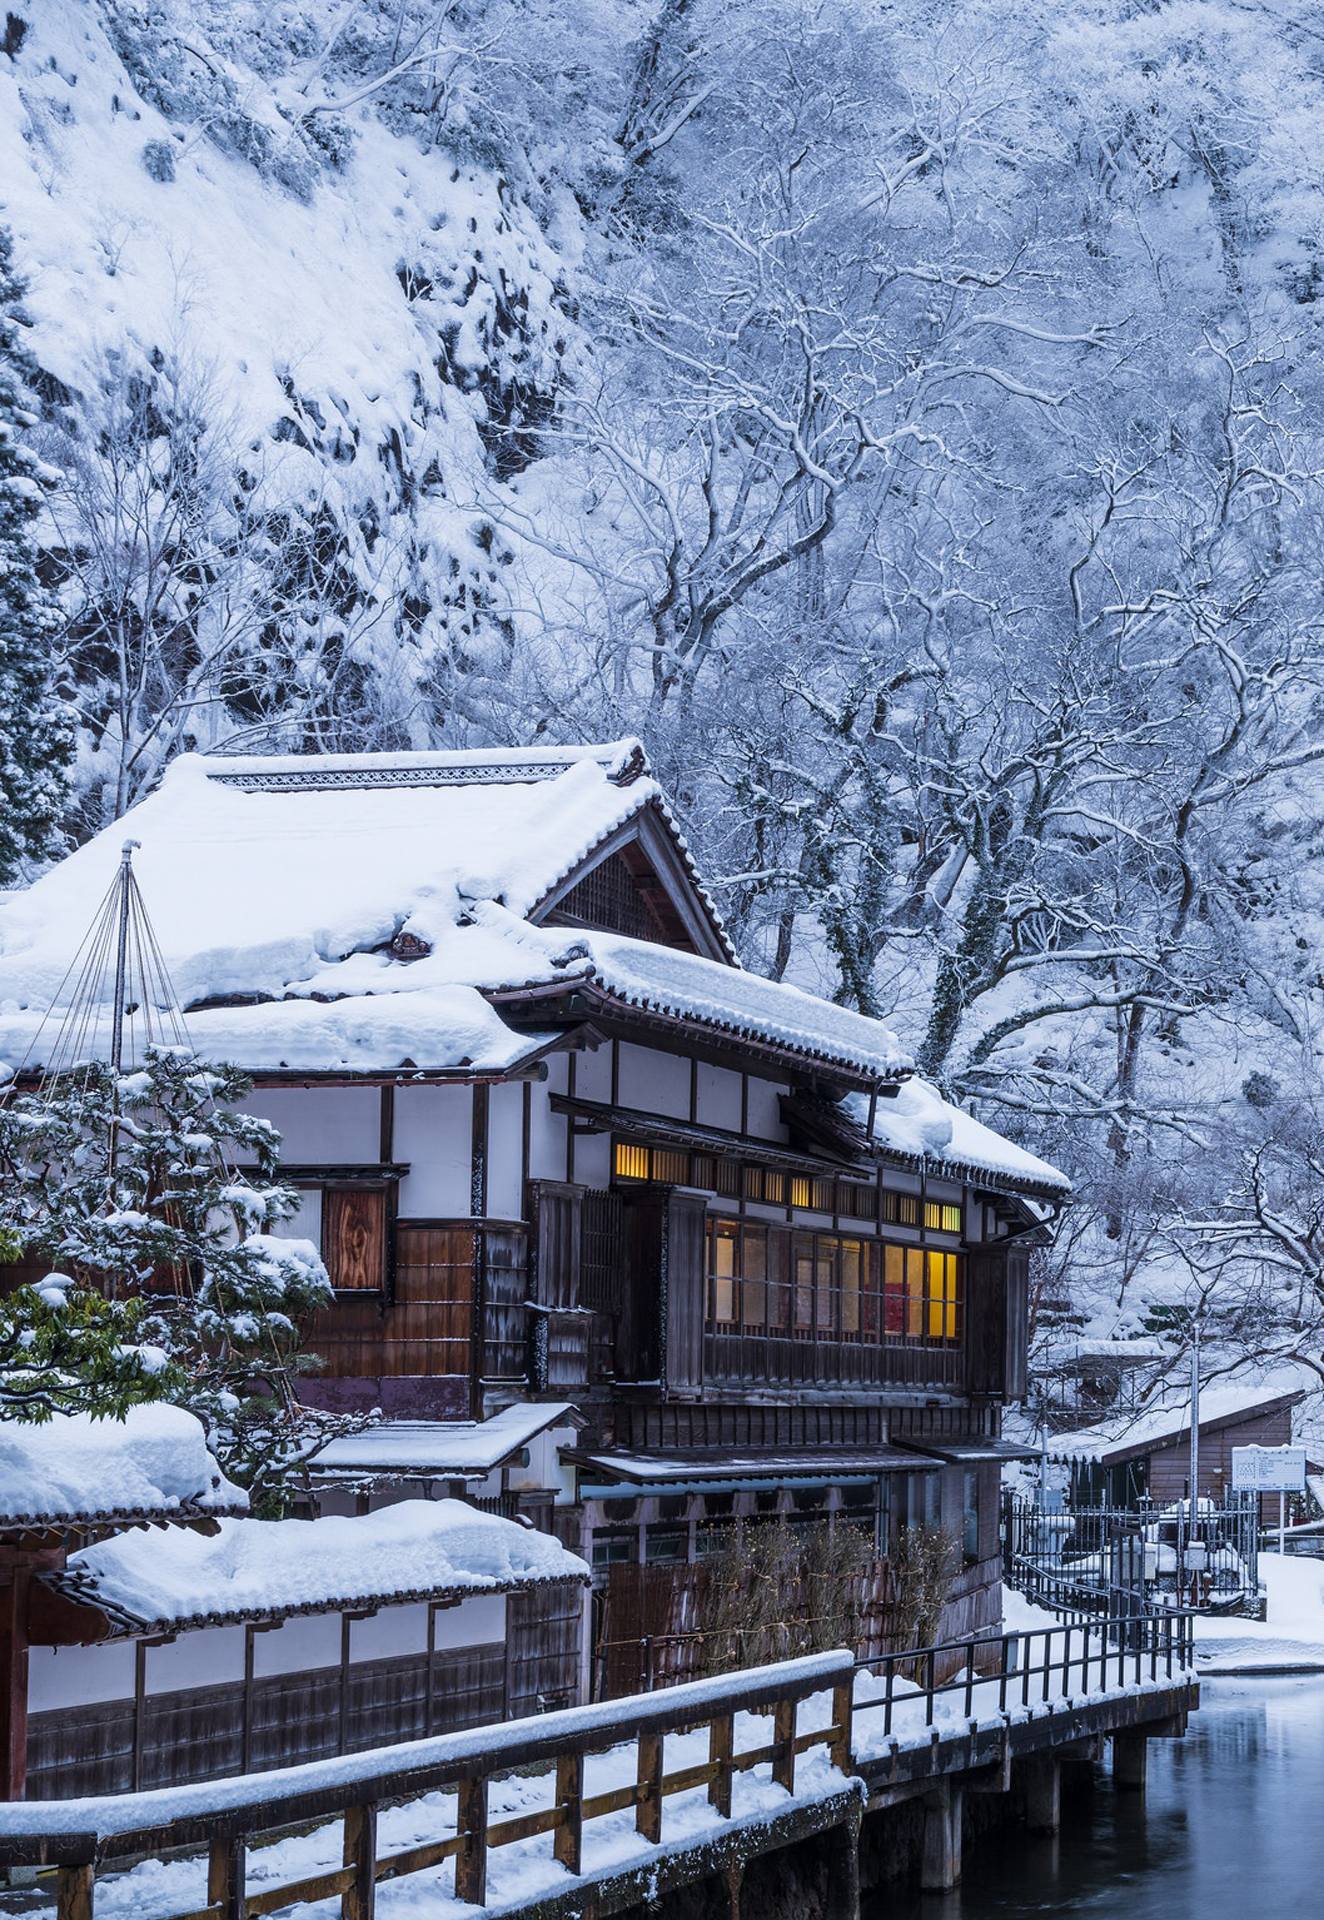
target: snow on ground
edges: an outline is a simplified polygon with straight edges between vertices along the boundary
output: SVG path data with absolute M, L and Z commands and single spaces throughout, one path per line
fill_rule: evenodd
M 1199 1618 L 1196 1623 L 1197 1658 L 1202 1676 L 1251 1670 L 1270 1671 L 1276 1668 L 1306 1668 L 1324 1671 L 1324 1560 L 1262 1552 L 1259 1557 L 1259 1575 L 1267 1595 L 1267 1618 L 1262 1622 L 1233 1617 Z

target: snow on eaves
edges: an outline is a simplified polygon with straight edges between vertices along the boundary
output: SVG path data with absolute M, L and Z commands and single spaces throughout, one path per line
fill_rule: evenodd
M 387 1421 L 328 1442 L 310 1460 L 311 1471 L 329 1476 L 383 1473 L 423 1473 L 440 1477 L 477 1478 L 486 1476 L 540 1434 L 553 1427 L 579 1428 L 583 1420 L 572 1403 L 534 1403 L 510 1405 L 482 1422 Z
M 589 1568 L 551 1536 L 457 1500 L 405 1501 L 366 1515 L 268 1521 L 248 1518 L 223 1519 L 213 1536 L 181 1531 L 164 1538 L 134 1531 L 76 1552 L 51 1583 L 70 1597 L 99 1608 L 130 1629 L 161 1629 L 280 1617 L 299 1612 L 335 1611 L 345 1606 L 519 1591 L 553 1582 L 588 1583 Z
M 500 908 L 486 903 L 471 910 L 475 928 L 503 940 L 509 949 L 508 978 L 486 982 L 493 993 L 551 985 L 578 977 L 613 998 L 650 1013 L 690 1021 L 747 1039 L 767 1041 L 786 1051 L 880 1078 L 896 1078 L 911 1071 L 911 1058 L 884 1023 L 808 994 L 799 988 L 670 947 L 604 932 L 531 927 L 517 922 Z
M 77 1521 L 96 1525 L 118 1521 L 166 1521 L 243 1512 L 248 1497 L 225 1479 L 207 1446 L 201 1423 L 189 1412 L 166 1404 L 132 1407 L 121 1420 L 95 1419 L 85 1414 L 57 1414 L 40 1426 L 11 1420 L 0 1422 L 0 1530 L 9 1531 Z M 159 1537 L 152 1540 L 152 1552 L 160 1551 Z
M 1156 1403 L 1130 1414 L 1117 1416 L 1095 1425 L 1053 1435 L 1046 1444 L 1049 1457 L 1056 1460 L 1107 1463 L 1177 1439 L 1190 1431 L 1190 1390 L 1173 1388 Z M 1227 1423 L 1284 1400 L 1302 1396 L 1306 1389 L 1304 1379 L 1293 1373 L 1283 1373 L 1257 1381 L 1216 1384 L 1201 1389 L 1200 1429 Z
M 973 1173 L 997 1175 L 1019 1189 L 1057 1199 L 1071 1192 L 1071 1181 L 1055 1167 L 1012 1142 L 943 1097 L 925 1080 L 910 1076 L 891 1097 L 877 1101 L 873 1129 L 874 1144 L 884 1157 L 962 1179 Z M 857 1095 L 848 1098 L 849 1110 L 862 1126 L 868 1125 L 868 1101 Z

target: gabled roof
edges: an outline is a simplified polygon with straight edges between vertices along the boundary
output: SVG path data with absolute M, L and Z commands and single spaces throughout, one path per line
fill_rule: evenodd
M 137 1632 L 187 1629 L 239 1621 L 269 1621 L 303 1613 L 523 1591 L 553 1582 L 588 1582 L 589 1568 L 551 1536 L 458 1500 L 400 1502 L 367 1515 L 299 1520 L 225 1519 L 208 1538 L 186 1533 L 164 1537 L 135 1531 L 72 1554 L 64 1570 L 47 1576 L 48 1584 L 70 1600 L 95 1608 L 123 1630 Z
M 1157 1403 L 1130 1414 L 1114 1416 L 1091 1427 L 1056 1434 L 1047 1441 L 1048 1457 L 1065 1462 L 1096 1462 L 1105 1466 L 1120 1465 L 1180 1440 L 1191 1428 L 1191 1399 L 1189 1391 L 1175 1390 Z M 1299 1405 L 1304 1396 L 1304 1388 L 1282 1380 L 1246 1383 L 1220 1383 L 1204 1388 L 1200 1397 L 1200 1433 L 1218 1431 L 1253 1418 Z
M 884 1025 L 740 969 L 637 741 L 583 748 L 249 759 L 181 756 L 155 793 L 0 908 L 0 1060 L 39 1070 L 41 1050 L 58 1036 L 67 973 L 128 838 L 138 843 L 134 868 L 195 1047 L 254 1072 L 302 1075 L 411 1071 L 474 1077 L 518 1072 L 555 1041 L 560 1009 L 540 1028 L 536 1002 L 573 992 L 763 1050 L 778 1064 L 802 1060 L 864 1084 L 906 1073 L 909 1060 Z M 633 833 L 676 908 L 694 950 L 539 922 L 583 874 Z M 37 1046 L 33 1038 L 50 1008 L 57 1009 Z

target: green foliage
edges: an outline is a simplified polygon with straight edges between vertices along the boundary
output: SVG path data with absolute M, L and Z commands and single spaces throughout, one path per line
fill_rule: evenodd
M 50 663 L 58 619 L 56 604 L 39 579 L 36 525 L 49 475 L 21 437 L 36 421 L 24 395 L 33 367 L 20 335 L 19 304 L 23 289 L 13 267 L 11 238 L 0 228 L 0 885 L 11 881 L 26 860 L 49 854 L 66 794 L 66 778 L 72 752 L 72 715 L 56 695 Z
M 252 1490 L 256 1505 L 280 1506 L 280 1480 L 339 1424 L 297 1404 L 293 1381 L 317 1362 L 301 1348 L 307 1317 L 330 1300 L 330 1285 L 319 1254 L 310 1242 L 276 1236 L 269 1229 L 298 1210 L 297 1194 L 276 1181 L 279 1138 L 269 1123 L 235 1109 L 251 1084 L 233 1069 L 206 1065 L 183 1049 L 156 1048 L 138 1071 L 118 1075 L 106 1064 L 92 1063 L 42 1091 L 16 1094 L 0 1109 L 0 1236 L 73 1276 L 62 1350 L 57 1323 L 41 1334 L 64 1353 L 71 1377 L 91 1397 L 142 1388 L 139 1398 L 165 1393 L 202 1417 L 226 1474 Z M 129 1351 L 149 1343 L 150 1361 L 130 1362 Z
M 0 1417 L 39 1425 L 57 1413 L 83 1413 L 102 1418 L 121 1418 L 133 1404 L 179 1395 L 186 1376 L 149 1337 L 149 1317 L 143 1300 L 111 1301 L 90 1288 L 77 1286 L 66 1276 L 53 1273 L 36 1286 L 22 1286 L 0 1301 Z

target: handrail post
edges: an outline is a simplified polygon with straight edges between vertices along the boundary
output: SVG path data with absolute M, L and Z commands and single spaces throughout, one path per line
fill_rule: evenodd
M 660 1844 L 662 1827 L 663 1736 L 656 1734 L 641 1734 L 638 1739 L 637 1754 L 637 1783 L 636 1828 L 641 1837 L 654 1844 Z
M 730 1819 L 732 1802 L 732 1763 L 734 1748 L 734 1719 L 730 1713 L 714 1717 L 710 1725 L 709 1757 L 712 1770 L 708 1785 L 708 1801 L 722 1818 Z
M 57 1871 L 57 1920 L 93 1920 L 94 1900 L 95 1866 L 90 1862 L 62 1866 Z
M 776 1702 L 774 1714 L 774 1744 L 775 1750 L 772 1766 L 772 1781 L 790 1793 L 794 1792 L 796 1757 L 795 1750 L 797 1703 L 794 1699 L 780 1699 Z
M 927 1651 L 925 1668 L 926 1726 L 932 1726 L 935 1715 L 935 1697 L 936 1650 L 931 1646 Z
M 213 1835 L 210 1843 L 208 1865 L 208 1905 L 218 1907 L 220 1920 L 245 1920 L 246 1849 L 244 1837 L 241 1833 L 224 1831 Z
M 892 1733 L 894 1697 L 894 1686 L 896 1663 L 894 1656 L 887 1656 L 886 1663 L 884 1735 L 888 1738 Z
M 343 1859 L 345 1867 L 353 1869 L 354 1878 L 341 1896 L 341 1920 L 375 1920 L 377 1810 L 374 1803 L 361 1803 L 345 1809 L 343 1821 Z
M 457 1785 L 457 1832 L 462 1844 L 456 1854 L 455 1894 L 458 1901 L 481 1907 L 486 1904 L 487 1834 L 488 1815 L 487 1810 L 488 1786 L 486 1776 L 466 1776 Z
M 579 1752 L 558 1756 L 556 1770 L 556 1801 L 559 1817 L 554 1833 L 554 1854 L 556 1861 L 576 1876 L 581 1873 L 583 1810 L 583 1756 Z
M 1007 1701 L 1007 1687 L 1009 1668 L 1009 1654 L 1010 1640 L 1004 1632 L 1001 1639 L 998 1712 L 1005 1713 Z
M 834 1687 L 832 1708 L 834 1732 L 828 1755 L 833 1765 L 843 1773 L 850 1774 L 853 1770 L 853 1715 L 854 1669 Z

